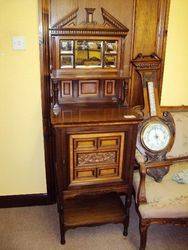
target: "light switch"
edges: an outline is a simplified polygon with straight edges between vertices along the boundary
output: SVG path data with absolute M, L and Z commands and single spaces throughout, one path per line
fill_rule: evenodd
M 26 49 L 25 42 L 25 37 L 23 36 L 15 36 L 12 38 L 12 42 L 13 50 L 25 50 Z

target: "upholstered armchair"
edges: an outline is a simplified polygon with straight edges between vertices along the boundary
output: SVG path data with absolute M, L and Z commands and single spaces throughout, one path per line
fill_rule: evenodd
M 188 184 L 180 184 L 174 180 L 174 176 L 179 173 L 188 169 L 188 112 L 172 112 L 176 127 L 176 138 L 172 150 L 168 153 L 167 158 L 164 162 L 159 162 L 147 163 L 140 153 L 136 151 L 136 158 L 139 166 L 139 170 L 136 170 L 134 174 L 133 184 L 135 193 L 135 199 L 136 209 L 139 216 L 140 238 L 140 250 L 146 248 L 147 232 L 148 227 L 152 224 L 162 224 L 171 223 L 177 225 L 188 226 Z M 148 168 L 159 168 L 164 166 L 164 163 L 169 167 L 169 171 L 163 178 L 161 182 L 157 182 L 147 174 Z

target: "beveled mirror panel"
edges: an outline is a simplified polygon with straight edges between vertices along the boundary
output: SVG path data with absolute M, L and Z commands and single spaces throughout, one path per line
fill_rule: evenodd
M 73 55 L 68 55 L 64 54 L 66 55 L 61 55 L 60 58 L 60 62 L 61 68 L 73 68 Z
M 60 40 L 60 53 L 63 54 L 73 54 L 73 41 L 71 40 Z
M 68 40 L 60 39 L 59 42 L 59 52 L 60 64 L 60 68 L 81 68 L 85 69 L 90 68 L 102 68 L 106 69 L 111 68 L 117 68 L 118 64 L 118 47 L 119 45 L 117 40 L 84 40 L 80 39 L 72 40 Z
M 102 57 L 103 41 L 89 41 L 81 40 L 79 41 L 75 41 L 75 67 L 80 67 L 78 68 L 85 67 L 83 68 L 92 67 L 102 67 Z
M 105 55 L 104 62 L 104 67 L 109 68 L 116 68 L 117 66 L 117 55 Z
M 105 41 L 105 54 L 117 54 L 118 42 L 116 41 L 111 40 L 113 41 Z

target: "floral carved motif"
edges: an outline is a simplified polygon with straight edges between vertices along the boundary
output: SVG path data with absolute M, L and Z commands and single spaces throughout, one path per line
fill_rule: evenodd
M 161 59 L 155 54 L 153 54 L 149 56 L 145 56 L 140 53 L 133 61 L 132 59 L 132 63 L 138 72 L 141 73 L 140 71 L 145 70 L 143 71 L 147 70 L 145 71 L 152 70 L 150 71 L 155 70 L 156 70 L 160 69 L 161 63 Z
M 81 153 L 77 155 L 77 165 L 80 166 L 91 164 L 100 163 L 104 163 L 102 164 L 109 163 L 116 163 L 117 161 L 117 152 L 115 151 L 111 152 L 106 152 L 88 153 Z

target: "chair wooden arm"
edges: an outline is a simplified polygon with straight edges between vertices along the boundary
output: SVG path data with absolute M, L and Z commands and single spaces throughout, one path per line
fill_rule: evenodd
M 140 171 L 140 181 L 138 189 L 137 202 L 138 205 L 145 203 L 147 203 L 146 194 L 145 182 L 146 174 L 146 168 L 145 164 L 141 163 L 140 166 L 139 173 Z
M 160 161 L 156 162 L 158 161 L 145 163 L 144 164 L 147 169 L 150 168 L 161 168 L 166 166 L 170 167 L 168 166 L 172 165 L 173 162 L 170 160 L 163 160 L 165 161 Z
M 147 203 L 146 192 L 146 188 L 145 184 L 146 174 L 150 175 L 151 177 L 151 173 L 152 169 L 166 169 L 166 174 L 168 173 L 170 165 L 172 165 L 172 161 L 168 160 L 164 161 L 157 162 L 145 163 L 140 163 L 140 181 L 138 191 L 137 199 L 137 203 L 138 205 L 140 204 Z
M 168 160 L 163 160 L 165 161 L 161 161 L 157 162 L 157 161 L 151 163 L 147 163 L 145 164 L 146 168 L 146 173 L 153 178 L 157 182 L 161 182 L 163 178 L 169 171 L 169 168 L 171 164 L 172 166 L 172 161 Z

